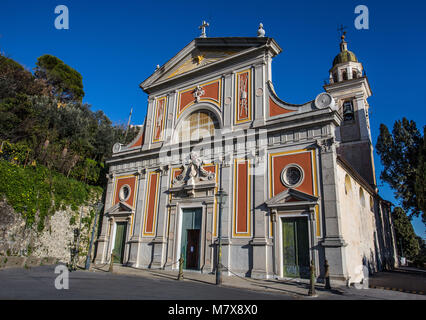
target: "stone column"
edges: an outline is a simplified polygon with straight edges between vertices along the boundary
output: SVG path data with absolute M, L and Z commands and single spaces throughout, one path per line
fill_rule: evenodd
M 172 137 L 172 133 L 174 125 L 176 110 L 177 102 L 176 104 L 177 95 L 178 91 L 176 90 L 168 94 L 168 101 L 167 114 L 165 114 L 165 133 L 164 138 L 165 136 L 165 142 L 168 143 L 171 141 Z
M 169 204 L 169 212 L 170 216 L 169 225 L 169 232 L 167 236 L 168 237 L 167 242 L 167 263 L 166 261 L 167 266 L 166 269 L 175 269 L 179 266 L 177 265 L 179 264 L 175 263 L 179 258 L 175 256 L 175 245 L 176 241 L 175 237 L 178 235 L 176 226 L 177 220 L 177 206 L 175 205 Z
M 156 100 L 152 97 L 149 97 L 148 100 L 147 115 L 146 117 L 145 128 L 144 143 L 142 147 L 142 151 L 148 150 L 151 148 L 152 134 L 152 128 L 154 120 L 154 112 L 155 104 Z
M 153 257 L 152 268 L 162 268 L 166 258 L 164 254 L 166 245 L 166 230 L 165 230 L 167 223 L 167 208 L 168 196 L 167 192 L 168 188 L 168 165 L 160 168 L 161 173 L 160 177 L 159 198 L 159 202 L 157 215 L 157 219 L 156 236 L 152 241 L 153 247 Z
M 125 248 L 123 258 L 123 265 L 127 265 L 130 266 L 130 250 L 131 242 L 130 244 L 131 231 L 132 221 L 131 216 L 128 216 L 126 219 L 126 234 L 124 244 Z
M 340 208 L 340 204 L 337 181 L 337 171 L 336 150 L 333 137 L 319 141 L 321 148 L 321 166 L 323 190 L 322 194 L 323 198 L 323 211 L 325 227 L 324 229 L 325 233 L 324 239 L 321 244 L 324 248 L 325 252 L 325 259 L 328 260 L 330 279 L 341 282 L 346 281 L 348 276 L 346 263 L 345 248 L 346 244 L 342 236 L 341 227 Z
M 223 128 L 226 130 L 231 130 L 233 118 L 234 100 L 234 89 L 233 78 L 234 73 L 227 73 L 229 74 L 225 74 L 223 77 L 222 76 L 224 89 L 223 88 L 224 95 L 223 99 L 224 103 L 223 102 L 222 106 Z
M 254 120 L 253 125 L 254 127 L 266 124 L 265 123 L 265 108 L 266 110 L 265 101 L 265 93 L 264 95 L 265 90 L 264 86 L 266 82 L 265 79 L 265 72 L 266 60 L 262 63 L 256 64 L 254 67 L 254 80 L 253 85 L 254 97 L 253 102 L 254 100 Z
M 310 233 L 310 237 L 311 239 L 310 244 L 311 258 L 314 262 L 315 266 L 315 274 L 317 278 L 320 274 L 320 265 L 319 254 L 317 249 L 316 228 L 317 230 L 316 223 L 316 217 L 315 206 L 313 206 L 309 208 L 309 213 Z
M 233 205 L 233 183 L 232 179 L 233 175 L 233 167 L 231 164 L 233 159 L 229 158 L 222 162 L 222 188 L 227 194 L 226 204 L 222 208 L 221 222 L 222 234 L 221 242 L 222 244 L 222 265 L 229 269 L 233 269 L 230 264 L 231 246 L 232 225 Z M 217 214 L 219 220 L 219 206 L 217 203 Z M 228 274 L 227 270 L 222 270 L 223 274 Z M 218 225 L 217 230 L 218 232 Z
M 279 258 L 280 254 L 279 249 L 280 246 L 277 242 L 278 237 L 277 236 L 278 232 L 277 227 L 277 209 L 273 208 L 269 210 L 271 211 L 270 212 L 272 224 L 272 233 L 274 238 L 273 241 L 273 274 L 279 276 L 280 276 L 280 267 L 281 269 Z
M 203 201 L 202 215 L 201 238 L 200 263 L 200 268 L 203 273 L 212 271 L 212 241 L 213 225 L 213 221 L 214 201 Z
M 106 175 L 107 179 L 108 179 L 107 190 L 104 208 L 104 213 L 102 221 L 101 232 L 100 236 L 97 240 L 97 255 L 95 261 L 98 264 L 106 262 L 108 256 L 107 252 L 108 242 L 108 224 L 106 214 L 111 207 L 114 187 L 114 177 L 112 173 Z
M 108 229 L 106 245 L 105 260 L 104 262 L 110 261 L 110 259 L 112 251 L 113 243 L 112 244 L 113 238 L 113 234 L 114 224 L 115 222 L 114 217 L 110 217 L 108 220 Z
M 143 219 L 144 213 L 144 194 L 146 190 L 145 183 L 146 173 L 146 169 L 138 170 L 137 176 L 138 174 L 138 185 L 134 220 L 134 224 L 133 233 L 130 238 L 129 243 L 130 251 L 128 264 L 131 266 L 136 268 L 139 267 L 139 255 L 141 239 Z
M 265 194 L 266 187 L 265 182 L 265 176 L 267 176 L 266 170 L 266 166 L 263 160 L 263 154 L 258 157 L 254 156 L 254 164 L 255 166 L 252 171 L 254 173 L 253 180 L 253 206 L 252 211 L 254 216 L 253 219 L 253 238 L 250 242 L 253 248 L 253 267 L 251 271 L 251 277 L 256 278 L 267 278 L 268 276 L 267 272 L 268 268 L 267 261 L 267 225 L 268 221 L 267 216 L 267 208 L 265 204 L 266 199 Z

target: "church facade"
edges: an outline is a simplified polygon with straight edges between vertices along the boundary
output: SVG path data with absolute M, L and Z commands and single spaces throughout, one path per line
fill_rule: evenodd
M 257 278 L 308 278 L 310 263 L 314 263 L 316 276 L 322 279 L 327 259 L 331 281 L 339 282 L 358 282 L 362 280 L 364 265 L 372 272 L 396 265 L 396 251 L 389 204 L 380 197 L 376 185 L 367 100 L 372 93 L 361 64 L 347 46 L 343 35 L 338 53 L 329 72 L 330 78 L 324 89 L 314 100 L 298 105 L 287 103 L 277 96 L 272 81 L 271 62 L 282 50 L 274 39 L 266 37 L 261 25 L 257 37 L 207 38 L 204 32 L 139 85 L 149 95 L 146 120 L 138 136 L 128 145 L 114 144 L 112 157 L 108 161 L 110 167 L 103 219 L 97 245 L 96 263 L 105 263 L 113 259 L 117 263 L 137 268 L 161 268 L 177 270 L 182 256 L 184 269 L 205 273 L 216 272 L 220 238 L 223 273 L 227 275 L 237 274 Z M 227 197 L 218 197 L 218 190 L 223 190 Z

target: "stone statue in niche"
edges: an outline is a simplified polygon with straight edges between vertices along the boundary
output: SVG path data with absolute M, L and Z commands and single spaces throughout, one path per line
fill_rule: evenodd
M 248 117 L 248 75 L 249 74 L 245 73 L 238 76 L 240 77 L 239 82 L 239 115 L 240 119 L 243 119 Z
M 198 182 L 203 181 L 214 181 L 215 175 L 213 172 L 210 172 L 202 168 L 204 162 L 196 152 L 191 152 L 182 168 L 182 173 L 176 176 L 172 182 L 173 186 L 186 185 L 194 185 Z
M 164 100 L 160 100 L 159 103 L 158 107 L 156 120 L 155 125 L 155 139 L 159 139 L 161 136 L 162 124 L 163 120 L 164 108 Z

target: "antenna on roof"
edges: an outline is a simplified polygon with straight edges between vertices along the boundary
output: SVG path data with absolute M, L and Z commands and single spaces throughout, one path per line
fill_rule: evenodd
M 132 113 L 133 108 L 131 106 L 131 108 L 128 121 L 125 133 L 125 135 L 124 139 L 126 139 L 127 135 L 130 125 Z

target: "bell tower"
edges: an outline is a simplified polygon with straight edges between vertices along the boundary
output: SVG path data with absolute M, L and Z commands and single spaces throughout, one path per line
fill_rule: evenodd
M 338 109 L 343 119 L 341 126 L 336 129 L 336 138 L 339 143 L 338 153 L 372 186 L 376 188 L 376 183 L 372 143 L 369 119 L 369 105 L 367 100 L 372 94 L 370 86 L 362 65 L 358 60 L 354 53 L 348 50 L 348 45 L 345 39 L 346 31 L 341 35 L 340 51 L 333 61 L 332 67 L 329 71 L 329 83 L 324 86 L 325 91 L 332 95 L 337 104 Z

